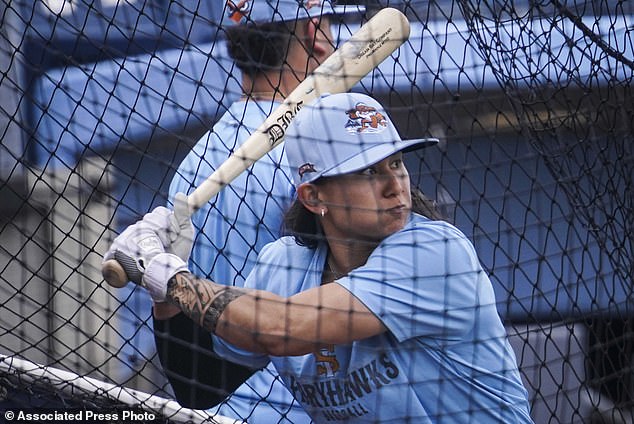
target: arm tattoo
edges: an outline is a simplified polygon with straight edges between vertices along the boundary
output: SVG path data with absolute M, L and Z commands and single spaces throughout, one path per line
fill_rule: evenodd
M 219 318 L 229 303 L 247 292 L 232 286 L 222 286 L 196 277 L 192 274 L 187 272 L 179 273 L 172 277 L 168 283 L 167 290 L 167 297 L 178 305 L 183 312 L 202 327 L 210 331 L 215 333 L 216 326 Z

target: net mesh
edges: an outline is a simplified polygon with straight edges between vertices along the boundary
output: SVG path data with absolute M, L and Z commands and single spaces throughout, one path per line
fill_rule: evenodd
M 23 412 L 42 415 L 41 419 L 29 420 L 37 422 L 64 421 L 98 422 L 105 420 L 117 422 L 137 421 L 142 422 L 171 422 L 188 423 L 201 422 L 221 424 L 235 423 L 235 420 L 220 416 L 212 416 L 201 411 L 184 408 L 174 401 L 136 390 L 122 387 L 89 377 L 84 377 L 74 373 L 5 355 L 2 354 L 0 368 L 2 375 L 2 400 L 0 406 L 4 412 Z M 15 419 L 4 414 L 4 419 L 8 421 Z M 99 413 L 109 418 L 99 418 Z M 48 419 L 47 414 L 53 417 Z
M 627 422 L 632 419 L 634 329 L 632 325 L 633 143 L 633 3 L 613 0 L 539 1 L 416 0 L 395 2 L 365 1 L 368 14 L 387 4 L 403 10 L 411 21 L 411 39 L 352 90 L 367 92 L 384 104 L 403 137 L 439 137 L 440 147 L 406 155 L 412 180 L 473 243 L 495 289 L 498 309 L 509 334 L 529 396 L 534 422 Z M 67 381 L 88 378 L 170 400 L 175 395 L 159 362 L 153 334 L 149 295 L 131 285 L 118 291 L 108 287 L 101 277 L 101 258 L 115 235 L 154 207 L 166 204 L 169 186 L 182 159 L 242 93 L 240 73 L 227 53 L 222 23 L 226 13 L 224 1 L 0 0 L 0 351 L 3 364 L 22 359 L 77 375 Z M 7 366 L 0 370 L 4 406 L 39 406 L 43 396 L 70 408 L 120 408 L 121 401 L 99 392 L 97 397 L 66 390 L 34 370 L 18 372 Z M 342 41 L 361 24 L 359 18 L 349 17 L 333 24 L 333 33 Z M 244 237 L 249 250 L 257 249 L 255 242 Z M 142 400 L 124 404 L 144 407 Z M 195 263 L 203 273 L 209 264 Z M 237 275 L 245 264 L 235 262 Z M 192 385 L 211 383 L 187 380 Z

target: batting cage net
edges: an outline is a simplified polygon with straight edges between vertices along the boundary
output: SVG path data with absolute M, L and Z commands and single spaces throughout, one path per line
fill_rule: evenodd
M 236 365 L 211 354 L 218 341 L 182 315 L 155 321 L 149 293 L 132 283 L 116 290 L 101 277 L 102 258 L 117 235 L 157 206 L 173 207 L 175 191 L 192 192 L 238 145 L 285 95 L 280 82 L 271 80 L 266 91 L 251 84 L 260 72 L 244 66 L 255 61 L 268 72 L 275 66 L 251 55 L 253 45 L 268 39 L 281 53 L 294 42 L 306 42 L 310 26 L 264 25 L 250 39 L 239 34 L 250 26 L 248 8 L 264 1 L 146 0 L 0 0 L 0 407 L 7 422 L 21 412 L 76 413 L 85 421 L 174 422 L 296 422 L 379 421 L 392 410 L 413 422 L 426 422 L 410 397 L 381 397 L 381 386 L 397 386 L 396 373 L 421 390 L 420 397 L 438 396 L 434 411 L 451 410 L 456 416 L 430 411 L 431 423 L 466 417 L 454 411 L 472 411 L 470 397 L 463 405 L 455 393 L 471 393 L 474 388 L 454 389 L 454 375 L 414 381 L 427 372 L 409 349 L 396 350 L 411 358 L 410 366 L 399 368 L 385 355 L 372 375 L 369 368 L 352 369 L 326 347 L 312 354 L 319 374 L 344 372 L 350 385 L 327 387 L 288 379 L 281 368 L 270 365 L 250 377 L 261 362 Z M 634 3 L 615 0 L 406 0 L 339 1 L 336 13 L 315 33 L 323 35 L 302 51 L 315 59 L 329 42 L 339 47 L 379 10 L 390 6 L 404 12 L 410 23 L 410 35 L 403 45 L 352 88 L 352 92 L 368 94 L 382 104 L 403 138 L 437 137 L 439 144 L 404 154 L 412 185 L 435 202 L 436 210 L 470 240 L 495 292 L 495 305 L 516 359 L 532 419 L 537 423 L 622 423 L 634 421 L 634 340 L 633 309 L 634 159 Z M 293 201 L 293 182 L 282 166 L 255 164 L 192 216 L 197 230 L 189 267 L 195 274 L 229 285 L 242 285 L 264 245 L 280 236 L 281 217 Z M 302 12 L 330 2 L 291 2 L 299 22 L 314 22 Z M 441 355 L 452 336 L 431 343 L 422 335 L 419 347 Z M 301 80 L 310 65 L 299 65 L 285 57 L 285 69 Z M 281 1 L 267 1 L 279 18 L 288 7 Z M 329 137 L 329 122 L 323 121 L 314 137 Z M 479 387 L 480 377 L 465 373 L 464 384 Z M 475 347 L 466 363 L 479 364 Z M 447 305 L 437 305 L 436 314 L 447 314 Z M 490 405 L 488 413 L 497 416 L 499 405 Z M 490 342 L 475 335 L 474 346 Z M 494 371 L 501 366 L 492 360 L 486 368 Z

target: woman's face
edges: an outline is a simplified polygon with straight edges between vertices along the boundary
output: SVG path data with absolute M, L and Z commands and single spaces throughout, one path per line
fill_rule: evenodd
M 327 212 L 321 221 L 326 235 L 329 239 L 333 238 L 377 242 L 402 229 L 407 222 L 411 209 L 410 178 L 402 159 L 402 153 L 398 152 L 379 162 L 358 172 L 335 177 L 327 178 L 320 184 L 319 197 Z

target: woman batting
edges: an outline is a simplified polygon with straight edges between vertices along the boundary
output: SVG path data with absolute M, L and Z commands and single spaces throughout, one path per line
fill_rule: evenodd
M 183 249 L 174 252 L 167 233 L 185 228 L 187 223 L 176 224 L 172 212 L 160 207 L 118 236 L 105 258 L 118 258 L 131 280 L 147 287 L 154 300 L 175 303 L 185 314 L 213 333 L 216 353 L 238 363 L 260 368 L 272 361 L 287 387 L 314 421 L 452 423 L 530 423 L 527 395 L 497 310 L 492 286 L 467 238 L 453 225 L 418 214 L 402 152 L 436 143 L 434 139 L 402 140 L 379 102 L 362 94 L 338 94 L 324 97 L 302 109 L 288 129 L 285 147 L 298 195 L 286 216 L 287 236 L 265 246 L 243 289 L 221 285 L 194 276 L 186 268 Z M 377 125 L 364 125 L 376 117 Z M 362 115 L 365 122 L 354 122 Z

